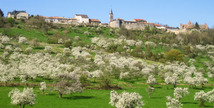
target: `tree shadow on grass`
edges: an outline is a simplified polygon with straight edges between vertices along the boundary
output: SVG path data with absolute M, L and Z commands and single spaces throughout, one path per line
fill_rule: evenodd
M 71 100 L 84 99 L 90 99 L 95 97 L 93 96 L 73 96 L 69 97 L 62 97 L 62 98 Z
M 151 97 L 151 99 L 162 99 L 164 97 Z
M 213 108 L 214 108 L 214 106 L 205 105 L 204 107 Z
M 52 93 L 49 93 L 47 94 L 52 96 L 57 94 Z
M 192 89 L 200 90 L 204 90 L 206 88 L 194 88 Z
M 180 102 L 183 104 L 197 104 L 197 102 Z
M 153 88 L 161 89 L 163 87 L 159 87 L 157 86 Z

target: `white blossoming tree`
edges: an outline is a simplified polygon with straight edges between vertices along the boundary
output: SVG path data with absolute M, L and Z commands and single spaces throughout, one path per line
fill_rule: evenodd
M 146 89 L 146 90 L 148 93 L 150 99 L 152 94 L 155 90 L 155 88 L 150 86 L 147 88 Z
M 214 89 L 212 90 L 208 92 L 207 91 L 208 96 L 208 100 L 209 102 L 214 104 Z
M 58 74 L 60 75 L 56 76 L 55 80 L 56 80 L 55 90 L 59 93 L 59 98 L 62 98 L 62 95 L 65 94 L 73 93 L 78 92 L 82 92 L 81 82 L 80 84 L 79 79 L 79 78 L 77 74 L 73 73 L 61 73 L 63 74 Z
M 157 84 L 156 80 L 153 75 L 151 75 L 148 77 L 147 84 L 149 84 L 149 86 L 153 87 L 153 85 Z
M 45 47 L 44 51 L 48 53 L 52 53 L 53 51 L 51 46 L 45 46 Z
M 46 84 L 45 82 L 41 82 L 40 85 L 41 86 L 40 89 L 44 95 L 44 91 L 47 89 Z
M 179 100 L 175 98 L 173 98 L 169 96 L 166 97 L 168 102 L 166 102 L 166 104 L 167 108 L 182 108 L 183 104 L 181 104 Z
M 33 88 L 24 88 L 23 92 L 22 92 L 18 89 L 17 88 L 13 89 L 13 90 L 9 92 L 8 96 L 11 97 L 11 104 L 17 105 L 21 108 L 21 107 L 24 108 L 25 108 L 26 105 L 34 105 L 36 100 L 36 96 L 33 92 Z
M 183 88 L 183 89 L 179 87 L 178 87 L 174 89 L 174 97 L 180 101 L 181 98 L 185 95 L 189 94 L 188 89 L 189 88 Z
M 175 73 L 171 76 L 167 76 L 165 79 L 165 83 L 168 85 L 171 84 L 175 87 L 173 88 L 176 88 L 176 85 L 180 82 L 178 76 L 179 75 Z M 167 87 L 168 87 L 168 86 L 167 85 Z
M 198 106 L 203 107 L 205 106 L 204 103 L 207 102 L 213 103 L 214 101 L 214 89 L 210 90 L 212 91 L 208 91 L 206 94 L 204 91 L 196 92 L 194 96 L 194 100 L 196 101 L 200 101 L 200 105 Z
M 119 95 L 116 91 L 112 90 L 114 91 L 111 91 L 110 96 L 110 100 L 109 104 L 111 104 L 111 105 L 116 107 L 117 108 L 137 108 L 135 107 L 139 108 L 143 106 L 144 104 L 142 100 L 141 102 L 142 96 L 140 96 L 140 94 L 134 92 L 132 93 L 125 92 L 125 91 L 120 94 Z
M 27 44 L 27 40 L 26 37 L 19 37 L 19 41 L 18 42 L 23 44 Z
M 208 97 L 207 93 L 203 92 L 205 91 L 199 91 L 201 92 L 196 92 L 194 96 L 194 100 L 196 101 L 200 101 L 200 105 L 198 106 L 203 107 L 206 106 L 204 104 L 207 100 L 208 102 Z

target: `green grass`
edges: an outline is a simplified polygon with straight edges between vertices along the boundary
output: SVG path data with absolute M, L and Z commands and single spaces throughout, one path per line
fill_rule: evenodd
M 32 39 L 36 38 L 40 41 L 42 42 L 46 42 L 47 41 L 47 37 L 43 35 L 43 32 L 36 30 L 31 29 L 29 30 L 24 29 L 12 28 L 5 28 L 7 29 L 0 28 L 0 32 L 3 32 L 3 34 L 6 30 L 6 33 L 10 34 L 12 36 L 16 36 L 14 35 L 19 36 L 24 36 L 28 38 L 28 39 Z
M 108 104 L 110 100 L 110 90 L 95 90 L 87 89 L 82 91 L 84 92 L 80 93 L 77 93 L 73 94 L 63 95 L 63 98 L 58 98 L 58 93 L 54 91 L 46 91 L 44 96 L 41 92 L 37 86 L 35 89 L 34 87 L 34 93 L 36 93 L 37 97 L 36 104 L 32 107 L 37 108 L 66 108 L 70 107 L 75 108 L 96 108 L 94 107 L 101 108 L 114 108 L 109 104 Z M 155 87 L 155 91 L 149 99 L 148 94 L 146 91 L 147 85 L 144 85 L 139 83 L 129 84 L 131 83 L 127 83 L 122 85 L 126 88 L 122 90 L 115 90 L 119 93 L 124 92 L 122 91 L 132 92 L 136 92 L 140 94 L 143 98 L 142 99 L 145 104 L 144 108 L 166 108 L 166 96 L 173 96 L 173 89 L 171 85 L 170 87 L 172 88 L 166 90 L 166 86 L 162 85 L 156 85 Z M 13 89 L 16 87 L 0 87 L 0 104 L 2 108 L 15 108 L 19 107 L 11 104 L 10 103 L 10 98 L 8 97 L 8 93 Z M 199 102 L 195 101 L 194 100 L 194 96 L 195 92 L 201 91 L 203 89 L 189 89 L 190 93 L 189 95 L 185 96 L 180 100 L 183 104 L 183 108 L 199 108 Z M 207 108 L 211 108 L 214 106 L 210 103 L 205 103 L 205 104 Z M 205 92 L 209 91 L 214 88 L 210 87 L 205 87 Z M 131 87 L 125 87 L 127 84 L 133 86 Z M 18 89 L 22 89 L 24 87 L 18 87 Z M 179 86 L 182 87 L 187 87 L 185 86 Z M 29 107 L 31 106 L 27 106 L 27 108 Z

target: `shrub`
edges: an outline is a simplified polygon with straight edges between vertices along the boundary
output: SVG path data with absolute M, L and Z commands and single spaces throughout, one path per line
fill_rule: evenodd
M 68 39 L 70 40 L 66 40 L 64 43 L 64 46 L 67 47 L 71 47 L 73 42 L 71 41 L 73 40 Z
M 58 41 L 58 44 L 63 44 L 64 43 L 62 38 L 61 37 Z
M 53 51 L 51 46 L 45 46 L 45 47 L 44 51 L 48 53 L 52 53 Z
M 40 46 L 39 41 L 39 40 L 35 38 L 35 39 L 32 40 L 30 44 L 34 47 L 39 47 Z
M 25 53 L 28 54 L 32 53 L 33 51 L 34 50 L 30 47 L 28 47 L 25 49 Z
M 58 38 L 54 37 L 49 37 L 47 41 L 49 44 L 58 44 Z
M 168 53 L 167 51 L 164 56 L 166 60 L 173 61 L 183 61 L 183 54 L 179 51 L 175 49 L 171 49 Z

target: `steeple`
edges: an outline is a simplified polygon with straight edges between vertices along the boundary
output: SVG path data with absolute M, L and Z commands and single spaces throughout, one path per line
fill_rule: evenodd
M 110 23 L 111 22 L 113 21 L 113 12 L 111 8 L 109 15 L 109 25 Z
M 188 23 L 189 25 L 192 24 L 190 20 Z
M 111 8 L 110 13 L 111 14 L 113 15 L 113 12 Z

